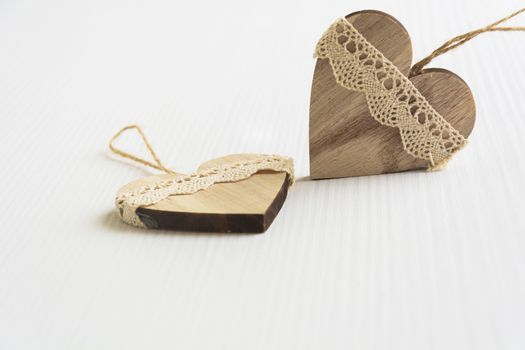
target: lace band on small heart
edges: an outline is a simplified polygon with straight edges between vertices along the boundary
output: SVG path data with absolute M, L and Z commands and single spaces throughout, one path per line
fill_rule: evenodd
M 137 208 L 154 204 L 174 195 L 191 194 L 209 187 L 216 183 L 237 182 L 248 178 L 260 171 L 267 170 L 278 172 L 286 172 L 288 176 L 288 187 L 292 186 L 294 179 L 294 167 L 292 158 L 275 155 L 257 155 L 246 161 L 224 164 L 188 175 L 177 174 L 164 166 L 157 156 L 141 128 L 136 125 L 130 125 L 120 130 L 111 140 L 109 146 L 111 151 L 116 154 L 152 168 L 162 171 L 170 176 L 159 181 L 125 192 L 119 193 L 115 199 L 115 204 L 122 220 L 131 225 L 142 228 L 147 228 L 136 212 Z M 113 143 L 124 131 L 133 129 L 137 130 L 141 136 L 144 143 L 155 162 L 155 164 L 114 147 Z

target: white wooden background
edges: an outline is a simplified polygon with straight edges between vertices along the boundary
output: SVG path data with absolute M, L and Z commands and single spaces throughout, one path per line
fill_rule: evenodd
M 264 1 L 50 0 L 46 1 L 0 0 L 0 11 L 1 231 L 0 236 L 0 349 L 287 349 L 525 349 L 525 124 L 525 69 L 525 33 L 488 33 L 432 64 L 454 70 L 470 84 L 477 101 L 477 123 L 469 145 L 441 172 L 429 174 L 422 172 L 313 182 L 303 178 L 308 175 L 308 110 L 315 41 L 335 18 L 359 9 L 374 8 L 394 14 L 411 32 L 416 59 L 421 57 L 452 36 L 486 24 L 524 6 L 523 1 L 455 0 L 411 1 Z M 109 156 L 106 143 L 114 132 L 128 123 L 141 123 L 164 161 L 179 171 L 192 171 L 202 161 L 225 154 L 243 152 L 279 153 L 295 157 L 299 180 L 270 230 L 264 235 L 232 235 L 150 232 L 134 229 L 122 224 L 113 212 L 113 195 L 122 184 L 146 175 L 147 171 Z M 140 152 L 138 138 L 127 137 L 124 146 Z M 511 23 L 525 25 L 525 16 Z

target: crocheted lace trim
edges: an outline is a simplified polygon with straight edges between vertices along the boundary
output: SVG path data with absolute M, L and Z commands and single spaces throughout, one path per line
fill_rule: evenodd
M 286 172 L 288 175 L 288 187 L 292 186 L 294 179 L 294 172 L 293 161 L 291 158 L 274 155 L 258 155 L 254 158 L 247 161 L 221 165 L 188 175 L 174 175 L 168 179 L 164 178 L 155 183 L 143 186 L 128 192 L 122 192 L 117 195 L 115 202 L 121 218 L 125 222 L 134 226 L 142 228 L 147 228 L 142 222 L 136 212 L 137 208 L 154 204 L 159 202 L 172 195 L 191 194 L 209 187 L 216 183 L 231 182 L 237 182 L 248 178 L 258 172 L 264 170 L 269 170 L 277 172 Z
M 443 167 L 454 154 L 467 144 L 467 140 L 456 130 L 439 114 L 433 108 L 406 76 L 377 49 L 360 34 L 347 19 L 343 18 L 336 21 L 325 33 L 316 46 L 315 57 L 322 59 L 328 58 L 337 83 L 347 89 L 361 92 L 365 94 L 370 113 L 382 125 L 398 128 L 405 151 L 416 158 L 430 161 L 429 170 L 435 170 Z

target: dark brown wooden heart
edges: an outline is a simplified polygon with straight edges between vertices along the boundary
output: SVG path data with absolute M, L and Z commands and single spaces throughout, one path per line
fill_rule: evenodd
M 404 150 L 398 129 L 382 125 L 371 116 L 363 93 L 348 90 L 337 83 L 328 59 L 317 59 L 311 91 L 309 144 L 310 148 L 310 176 L 314 179 L 369 175 L 396 172 L 428 167 L 428 162 L 414 158 Z M 445 69 L 428 69 L 410 79 L 432 106 L 456 129 L 466 138 L 471 134 L 475 121 L 475 102 L 469 87 L 459 76 Z M 370 10 L 349 14 L 346 18 L 365 38 L 379 50 L 407 76 L 412 63 L 412 50 L 411 41 L 407 31 L 394 17 L 382 12 Z

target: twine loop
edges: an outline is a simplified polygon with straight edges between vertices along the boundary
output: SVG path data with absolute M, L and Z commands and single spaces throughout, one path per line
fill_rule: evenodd
M 109 144 L 109 148 L 113 153 L 125 158 L 129 159 L 138 163 L 161 171 L 168 174 L 176 174 L 175 172 L 168 168 L 161 162 L 156 153 L 147 139 L 141 127 L 137 125 L 129 125 L 124 127 L 115 134 L 110 140 Z M 153 163 L 137 156 L 124 151 L 115 147 L 114 143 L 126 130 L 136 130 L 141 137 L 143 142 L 155 163 Z

